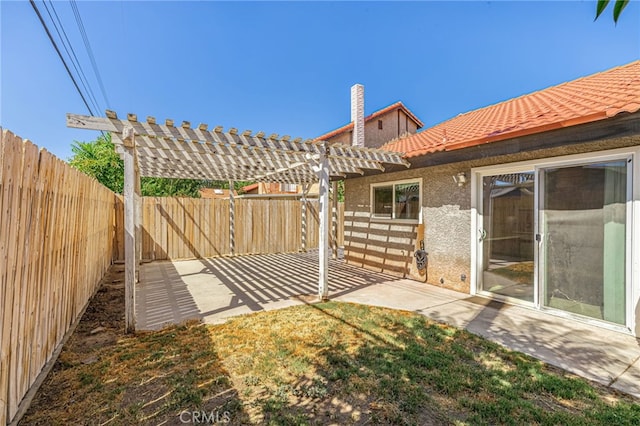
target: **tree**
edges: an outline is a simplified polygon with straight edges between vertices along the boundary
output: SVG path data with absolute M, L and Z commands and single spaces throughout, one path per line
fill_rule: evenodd
M 95 141 L 87 142 L 74 141 L 72 148 L 73 155 L 69 162 L 69 164 L 84 173 L 95 178 L 101 183 L 116 193 L 122 193 L 124 185 L 124 162 L 115 151 L 110 134 L 98 136 Z M 180 196 L 200 198 L 199 190 L 203 183 L 198 180 L 142 177 L 141 182 L 141 191 L 143 196 Z
M 124 164 L 122 160 L 115 151 L 113 143 L 111 141 L 111 136 L 109 133 L 99 136 L 97 140 L 89 142 L 82 142 L 74 141 L 72 145 L 73 156 L 69 161 L 70 165 L 84 173 L 95 178 L 101 183 L 116 193 L 122 193 L 124 184 Z
M 627 5 L 629 2 L 629 0 L 616 0 L 614 5 L 613 14 L 613 19 L 616 24 L 622 11 Z M 610 1 L 611 0 L 598 0 L 595 20 L 597 20 L 599 17 L 607 7 Z
M 141 191 L 143 196 L 176 196 L 196 198 L 200 198 L 200 194 L 199 190 L 202 186 L 202 182 L 198 180 L 186 179 L 156 178 L 143 177 L 141 180 Z

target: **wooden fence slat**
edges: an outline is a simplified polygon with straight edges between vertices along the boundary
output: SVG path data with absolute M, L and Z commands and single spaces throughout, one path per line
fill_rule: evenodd
M 29 251 L 30 247 L 29 242 L 33 200 L 32 193 L 34 175 L 37 171 L 38 163 L 38 148 L 27 140 L 23 144 L 23 167 L 21 187 L 21 212 L 18 233 L 18 250 L 16 263 L 17 273 L 14 281 L 21 286 L 19 305 L 19 309 L 14 311 L 14 321 L 18 312 L 18 326 L 15 336 L 22 341 L 18 343 L 17 357 L 16 383 L 18 402 L 27 391 L 29 386 L 29 369 L 31 342 L 27 332 L 29 328 L 29 319 L 26 314 L 30 308 L 31 283 L 28 276 Z M 15 322 L 12 329 L 16 329 Z
M 16 147 L 13 159 L 13 171 L 15 178 L 11 184 L 13 185 L 10 201 L 11 207 L 8 212 L 10 223 L 8 231 L 8 245 L 6 253 L 7 259 L 6 267 L 8 275 L 8 282 L 13 284 L 14 295 L 13 300 L 11 323 L 10 346 L 9 381 L 8 402 L 9 406 L 8 417 L 12 419 L 16 412 L 20 400 L 19 387 L 18 367 L 21 345 L 19 332 L 20 318 L 20 304 L 23 292 L 18 271 L 18 254 L 20 247 L 19 234 L 21 213 L 27 208 L 23 208 L 21 200 L 22 192 L 22 172 L 24 153 L 24 144 L 19 140 L 15 140 Z
M 20 151 L 21 146 L 10 132 L 3 130 L 2 135 L 2 182 L 2 215 L 0 215 L 0 235 L 4 236 L 0 241 L 0 288 L 5 291 L 0 307 L 2 311 L 2 320 L 0 336 L 0 404 L 1 409 L 0 420 L 6 421 L 11 419 L 12 406 L 11 401 L 10 384 L 10 367 L 12 355 L 11 350 L 11 338 L 13 310 L 16 287 L 19 287 L 13 278 L 13 274 L 9 256 L 14 241 L 9 238 L 15 211 L 11 206 L 15 206 L 14 193 L 16 186 L 15 181 L 20 177 L 20 171 L 17 165 L 20 159 Z
M 33 263 L 37 271 L 36 278 L 38 298 L 35 321 L 38 326 L 35 334 L 35 338 L 37 343 L 35 364 L 32 367 L 32 374 L 37 375 L 40 370 L 41 366 L 45 364 L 47 358 L 45 350 L 46 346 L 44 340 L 45 333 L 44 320 L 48 312 L 46 309 L 48 300 L 45 291 L 45 278 L 47 274 L 45 270 L 47 256 L 45 256 L 48 238 L 47 235 L 48 226 L 50 225 L 51 215 L 46 213 L 50 211 L 51 199 L 48 189 L 48 182 L 50 182 L 52 174 L 52 169 L 51 165 L 52 155 L 45 151 L 40 152 L 40 167 L 37 186 L 40 193 L 41 200 L 40 215 L 41 219 L 39 227 L 37 231 L 38 245 L 38 255 Z

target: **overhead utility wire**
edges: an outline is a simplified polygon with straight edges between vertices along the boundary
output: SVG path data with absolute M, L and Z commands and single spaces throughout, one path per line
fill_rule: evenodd
M 43 27 L 48 37 L 57 53 L 63 64 L 76 89 L 83 101 L 89 112 L 91 116 L 95 116 L 85 97 L 79 87 L 65 60 L 60 51 L 58 47 L 40 13 L 38 9 L 33 0 L 29 0 Z
M 93 106 L 99 111 L 101 109 L 98 102 L 91 85 L 76 54 L 72 44 L 68 37 L 63 25 L 51 0 L 48 1 L 58 23 L 57 26 L 46 5 L 46 1 L 42 0 L 52 21 L 60 39 L 65 47 L 67 54 L 75 68 L 77 74 L 80 78 L 81 83 L 82 83 L 86 93 L 87 93 L 92 101 Z M 58 25 L 63 34 L 65 39 L 63 39 L 58 29 Z M 71 55 L 69 52 L 70 49 Z
M 70 3 L 75 16 L 76 22 L 78 25 L 81 34 L 95 74 L 97 80 L 101 91 L 107 106 L 107 108 L 111 108 L 110 102 L 107 96 L 102 79 L 97 66 L 94 54 L 89 41 L 84 25 L 75 0 L 70 0 Z
M 81 84 L 93 105 L 98 112 L 100 109 L 97 100 L 79 61 L 76 54 L 56 11 L 53 3 L 49 0 L 49 3 L 56 19 L 52 16 L 51 11 L 44 0 L 42 2 L 54 26 L 56 32 L 73 66 L 79 79 Z M 55 23 L 57 19 L 58 24 Z

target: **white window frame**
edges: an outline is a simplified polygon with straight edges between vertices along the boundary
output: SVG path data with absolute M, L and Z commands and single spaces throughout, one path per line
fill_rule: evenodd
M 421 224 L 423 216 L 423 195 L 422 178 L 415 178 L 409 179 L 387 181 L 370 184 L 370 217 L 371 221 L 380 222 L 409 223 L 407 224 Z M 417 219 L 399 219 L 395 217 L 396 213 L 395 210 L 395 186 L 399 184 L 406 184 L 408 183 L 418 183 L 419 187 L 419 211 Z M 375 214 L 374 192 L 375 188 L 383 187 L 387 187 L 392 186 L 392 217 L 382 217 Z

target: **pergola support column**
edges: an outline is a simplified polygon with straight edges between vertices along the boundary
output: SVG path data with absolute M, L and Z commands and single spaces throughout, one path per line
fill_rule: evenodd
M 139 228 L 138 219 L 139 210 L 137 206 L 138 202 L 138 197 L 136 193 L 140 186 L 139 175 L 136 171 L 137 169 L 137 159 L 135 151 L 135 136 L 133 127 L 127 127 L 123 129 L 124 151 L 124 201 L 125 255 L 125 332 L 130 333 L 135 331 L 135 284 L 137 280 L 138 260 L 138 247 L 137 236 Z
M 337 217 L 338 195 L 338 190 L 337 181 L 333 181 L 331 185 L 332 187 L 332 206 L 331 213 L 332 211 L 331 220 L 331 230 L 332 242 L 331 246 L 332 250 L 332 257 L 334 260 L 338 258 L 338 250 L 337 227 Z
M 306 253 L 307 249 L 307 194 L 309 190 L 309 186 L 310 185 L 306 184 L 301 186 L 303 191 L 302 195 L 301 212 L 301 251 Z
M 234 186 L 234 181 L 230 180 L 229 183 L 229 235 L 230 253 L 232 256 L 235 255 L 235 209 Z
M 328 260 L 329 238 L 329 162 L 327 156 L 326 144 L 322 142 L 319 146 L 319 155 L 317 168 L 317 172 L 319 180 L 319 246 L 319 272 L 318 293 L 320 301 L 328 298 Z
M 141 192 L 141 179 L 138 164 L 137 151 L 136 153 L 134 148 L 134 177 L 135 221 L 135 258 L 136 270 L 135 283 L 139 283 L 140 279 L 139 275 L 140 271 L 140 266 L 142 262 L 142 222 L 143 202 Z

